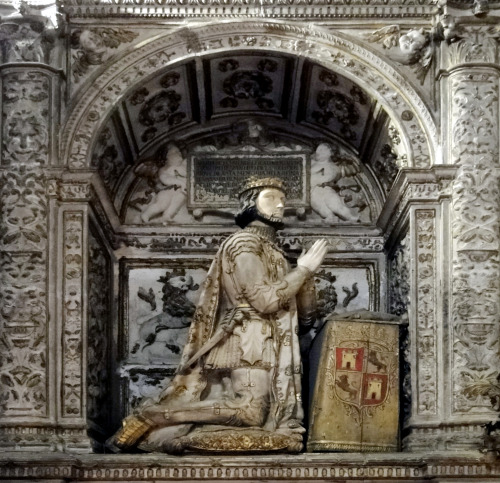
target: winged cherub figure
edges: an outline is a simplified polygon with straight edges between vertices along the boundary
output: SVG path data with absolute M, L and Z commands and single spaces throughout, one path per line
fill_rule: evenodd
M 161 214 L 160 221 L 165 224 L 171 223 L 181 208 L 185 205 L 187 197 L 186 180 L 186 162 L 179 148 L 173 144 L 169 144 L 162 167 L 154 161 L 146 161 L 137 166 L 134 171 L 138 176 L 146 178 L 153 191 L 152 197 L 146 205 L 142 208 L 141 219 L 146 223 Z
M 413 29 L 402 35 L 399 25 L 390 25 L 377 30 L 365 37 L 371 42 L 381 43 L 384 48 L 389 50 L 388 55 L 394 61 L 404 65 L 411 65 L 418 79 L 423 84 L 433 58 L 432 37 L 431 33 L 427 32 L 423 29 Z

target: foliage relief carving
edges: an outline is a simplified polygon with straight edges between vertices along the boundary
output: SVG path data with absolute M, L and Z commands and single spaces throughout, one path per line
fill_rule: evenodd
M 454 249 L 452 282 L 453 386 L 453 412 L 458 413 L 486 413 L 491 409 L 485 386 L 493 387 L 496 382 L 499 367 L 498 350 L 500 333 L 498 325 L 500 287 L 499 235 L 500 229 L 500 199 L 498 159 L 499 155 L 498 122 L 499 109 L 498 98 L 498 74 L 478 72 L 474 73 L 457 73 L 451 78 L 452 98 L 453 142 L 452 158 L 460 166 L 453 188 L 453 214 L 452 225 Z
M 47 202 L 44 176 L 41 166 L 47 164 L 48 150 L 48 94 L 50 83 L 48 77 L 38 72 L 18 72 L 4 75 L 2 89 L 2 170 L 0 174 L 0 218 L 2 222 L 0 229 L 0 382 L 0 406 L 4 416 L 46 416 L 48 412 L 46 367 L 47 355 L 46 257 L 47 239 Z
M 416 328 L 417 351 L 416 356 L 417 363 L 418 391 L 417 410 L 419 414 L 436 414 L 438 393 L 437 386 L 437 326 L 435 313 L 436 309 L 436 277 L 437 273 L 436 260 L 436 227 L 435 212 L 431 210 L 417 210 L 415 214 L 416 218 L 416 227 L 417 249 L 416 258 L 418 262 L 417 267 L 417 295 L 418 305 L 416 309 L 417 321 Z
M 83 212 L 77 212 L 65 211 L 63 216 L 64 238 L 63 261 L 64 265 L 63 274 L 63 357 L 62 380 L 62 417 L 82 416 L 82 350 L 83 318 L 83 293 L 82 289 L 83 277 Z

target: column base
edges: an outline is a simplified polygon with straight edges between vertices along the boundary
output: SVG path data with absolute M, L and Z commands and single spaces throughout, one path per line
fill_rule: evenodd
M 61 452 L 83 454 L 92 453 L 94 446 L 94 442 L 87 434 L 87 430 L 80 428 L 60 428 L 48 426 L 21 426 L 11 427 L 5 426 L 0 428 L 0 450 L 5 451 L 29 451 L 52 452 Z
M 487 435 L 484 425 L 480 424 L 472 424 L 468 425 L 462 424 L 442 424 L 438 426 L 420 426 L 411 428 L 411 433 L 403 439 L 402 445 L 405 452 L 424 452 L 428 453 L 431 451 L 481 451 L 485 449 Z

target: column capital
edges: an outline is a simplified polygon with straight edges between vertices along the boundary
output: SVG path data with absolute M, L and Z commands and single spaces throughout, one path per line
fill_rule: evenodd
M 17 10 L 13 10 L 9 15 L 4 16 L 2 11 L 0 26 L 0 42 L 1 48 L 0 59 L 2 64 L 19 63 L 37 63 L 53 65 L 55 58 L 54 52 L 59 36 L 55 15 L 55 1 L 51 2 L 49 0 L 40 7 L 30 5 L 26 2 L 22 2 Z
M 498 62 L 500 53 L 499 48 L 500 32 L 497 26 L 489 23 L 481 24 L 474 23 L 466 25 L 457 25 L 454 37 L 448 41 L 441 43 L 441 71 L 449 74 L 457 69 L 465 67 L 469 70 L 472 66 L 483 67 L 487 67 L 496 70 L 500 73 Z
M 435 204 L 444 198 L 449 198 L 451 195 L 451 189 L 457 170 L 457 166 L 441 165 L 424 170 L 420 169 L 404 168 L 400 170 L 395 180 L 383 209 L 379 217 L 377 224 L 387 232 L 385 233 L 390 233 L 393 229 L 388 229 L 389 225 L 394 226 L 398 223 L 401 214 L 406 212 L 409 203 L 428 203 Z

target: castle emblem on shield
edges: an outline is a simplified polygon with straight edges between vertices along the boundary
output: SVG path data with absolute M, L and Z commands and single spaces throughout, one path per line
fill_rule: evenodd
M 377 406 L 385 402 L 388 395 L 389 380 L 387 357 L 383 351 L 370 349 L 364 346 L 354 347 L 350 343 L 350 347 L 335 347 L 335 361 L 333 379 L 335 396 L 344 403 L 354 406 L 359 409 Z

